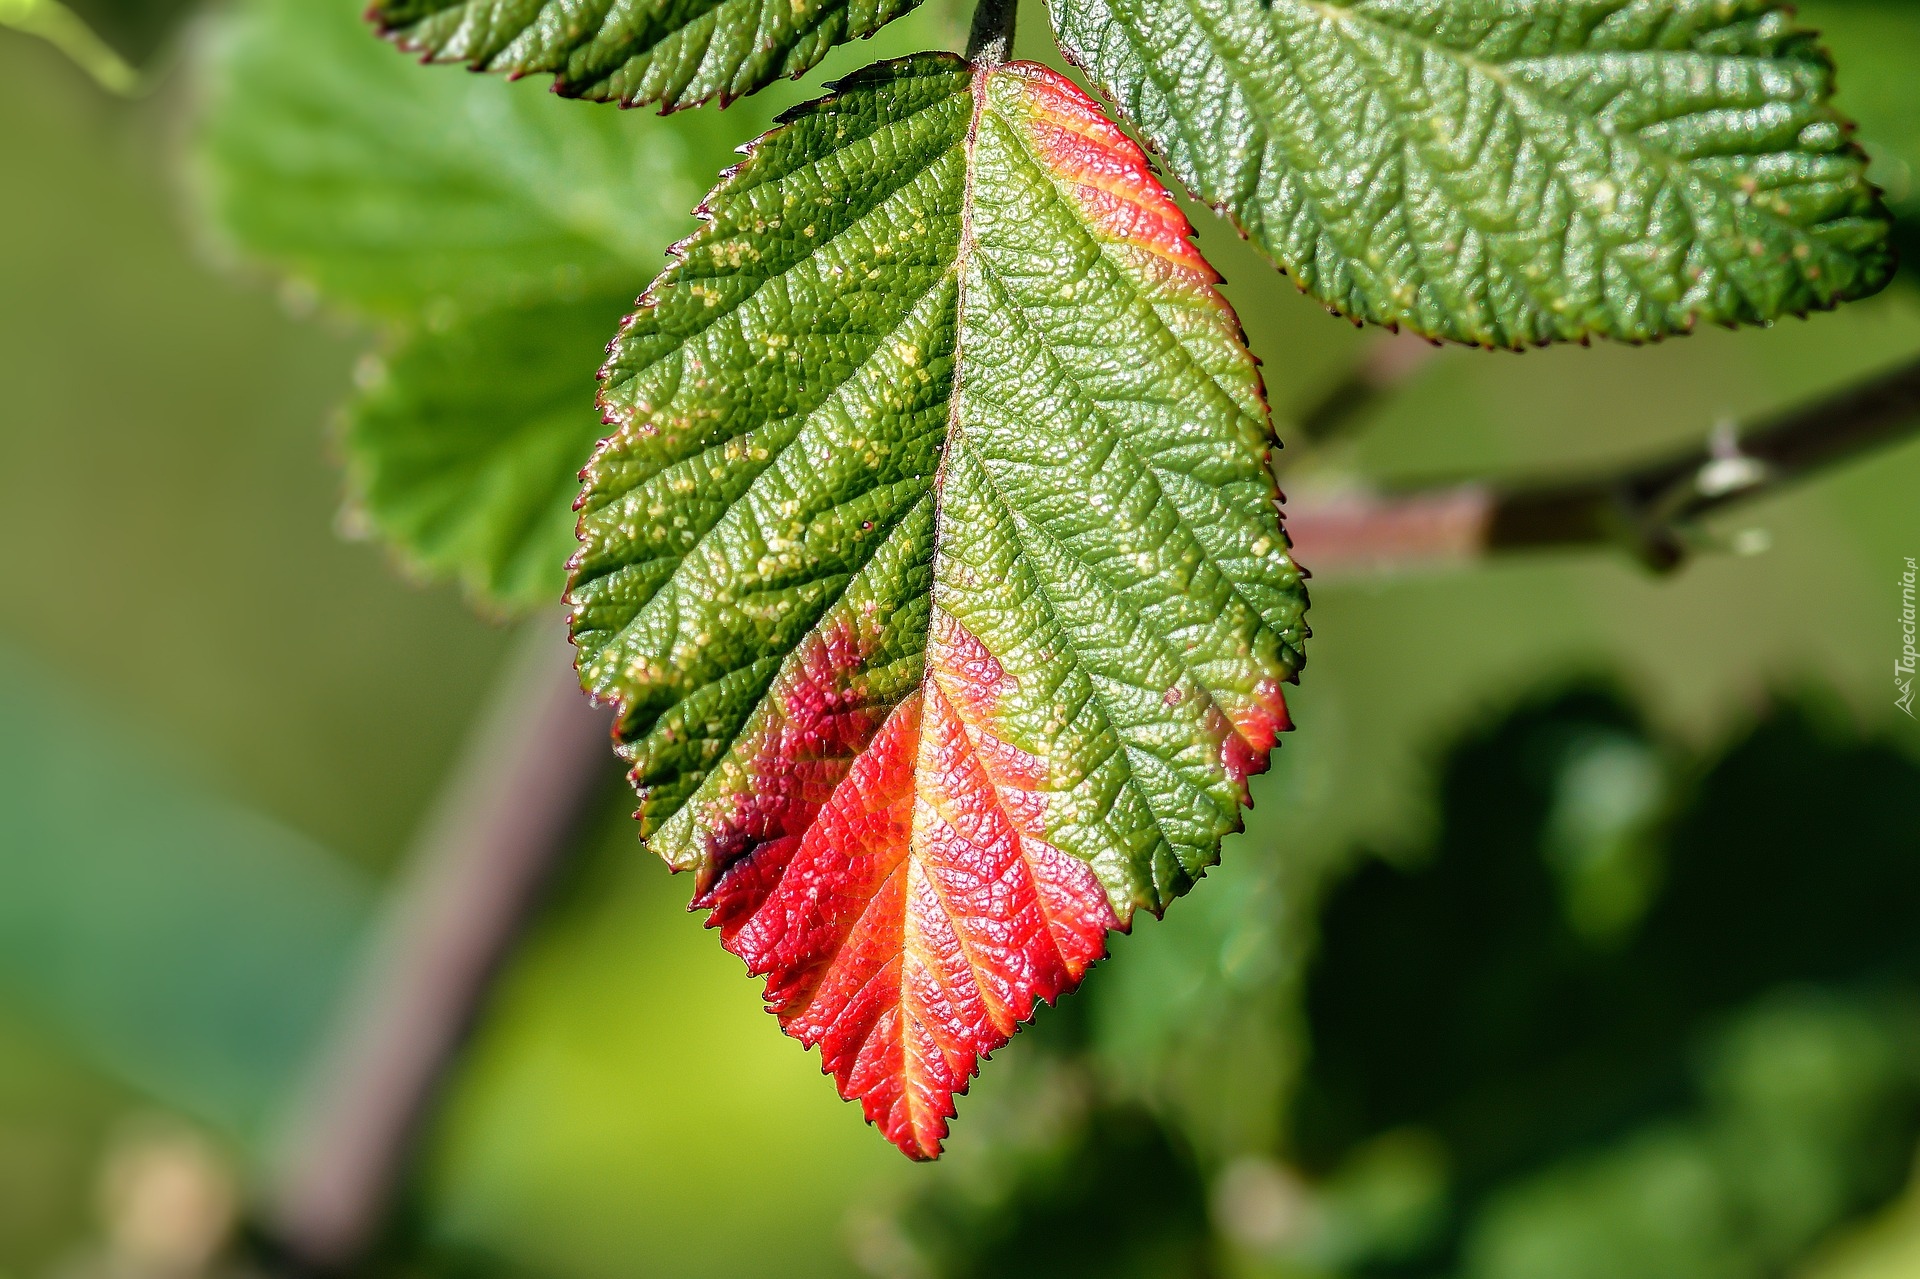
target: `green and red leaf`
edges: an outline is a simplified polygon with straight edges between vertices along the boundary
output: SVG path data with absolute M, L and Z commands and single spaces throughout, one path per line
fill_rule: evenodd
M 589 464 L 570 601 L 584 687 L 619 706 L 615 732 L 641 797 L 643 833 L 670 865 L 696 873 L 695 903 L 766 985 L 767 1004 L 907 1154 L 932 1158 L 971 1074 L 1035 1009 L 1073 987 L 1140 906 L 1159 913 L 1214 862 L 1287 716 L 1281 688 L 1300 668 L 1305 594 L 1282 530 L 1267 455 L 1272 436 L 1255 364 L 1186 223 L 1131 142 L 1070 82 L 1029 63 L 980 69 L 943 54 L 869 67 L 759 140 L 703 206 L 704 221 L 622 330 L 602 378 L 611 435 Z

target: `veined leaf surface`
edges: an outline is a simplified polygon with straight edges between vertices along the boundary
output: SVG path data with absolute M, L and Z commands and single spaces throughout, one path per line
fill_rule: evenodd
M 616 733 L 641 796 L 642 829 L 656 852 L 697 877 L 695 904 L 766 985 L 767 1004 L 898 1146 L 917 1158 L 938 1154 L 957 1091 L 1035 1007 L 1072 987 L 1139 907 L 1159 913 L 1214 861 L 1287 715 L 1281 687 L 1300 668 L 1305 594 L 1278 518 L 1268 413 L 1254 362 L 1186 223 L 1127 138 L 1071 83 L 1030 63 L 981 70 L 945 54 L 869 67 L 759 140 L 703 206 L 705 221 L 621 332 L 602 378 L 611 435 L 589 465 L 570 601 L 584 687 L 619 706 Z
M 1859 126 L 1858 139 L 1871 161 L 1869 177 L 1880 189 L 1893 221 L 1901 268 L 1910 279 L 1920 277 L 1920 96 L 1913 92 L 1914 67 L 1920 66 L 1920 8 L 1902 0 L 1808 0 L 1795 6 L 1800 20 L 1819 31 L 1842 69 L 1837 104 Z
M 369 16 L 404 49 L 424 54 L 429 61 L 462 62 L 476 70 L 554 74 L 554 88 L 563 95 L 635 106 L 658 103 L 668 111 L 718 98 L 722 105 L 784 77 L 797 77 L 813 67 L 836 45 L 875 33 L 880 27 L 914 8 L 920 0 L 374 0 Z
M 1776 0 L 1047 0 L 1062 46 L 1113 98 L 1196 194 L 1235 219 L 1253 241 L 1321 301 L 1352 317 L 1464 342 L 1506 347 L 1598 336 L 1644 341 L 1709 323 L 1762 322 L 1872 293 L 1888 279 L 1887 225 L 1844 121 L 1828 106 L 1834 76 L 1828 58 Z

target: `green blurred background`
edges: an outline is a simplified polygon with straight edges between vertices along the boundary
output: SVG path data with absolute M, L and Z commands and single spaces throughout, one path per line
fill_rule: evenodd
M 1311 655 L 1289 737 L 1219 871 L 1163 922 L 1144 922 L 1076 994 L 1015 1040 L 962 1104 L 949 1157 L 929 1168 L 902 1162 L 759 1010 L 755 985 L 684 909 L 687 890 L 637 847 L 614 760 L 587 832 L 498 986 L 434 1113 L 380 1269 L 565 1276 L 1180 1275 L 1891 1279 L 1920 1271 L 1920 727 L 1893 708 L 1900 572 L 1920 550 L 1920 439 L 1730 514 L 1711 531 L 1726 546 L 1661 579 L 1608 552 L 1519 559 L 1469 571 L 1314 582 Z M 806 79 L 706 120 L 621 114 L 410 61 L 379 45 L 336 0 L 263 0 L 228 11 L 103 0 L 78 11 L 144 77 L 137 97 L 110 94 L 49 42 L 0 26 L 0 1147 L 0 1277 L 246 1270 L 244 1237 L 203 1265 L 167 1222 L 238 1217 L 380 896 L 515 646 L 512 627 L 479 619 L 430 562 L 401 570 L 342 510 L 338 411 L 388 323 L 251 258 L 206 188 L 224 142 L 269 118 L 230 96 L 235 42 L 346 62 L 396 101 L 603 114 L 604 146 L 696 156 L 709 173 L 777 107 L 873 57 L 957 41 L 960 17 L 936 2 Z M 1834 315 L 1640 348 L 1440 353 L 1339 440 L 1296 458 L 1283 482 L 1296 502 L 1358 482 L 1537 472 L 1630 459 L 1839 386 L 1920 352 L 1920 289 L 1910 280 Z M 1824 0 L 1800 8 L 1828 37 L 1878 179 L 1903 213 L 1920 206 L 1920 5 Z M 1210 218 L 1194 216 L 1264 365 L 1281 431 L 1382 338 L 1329 318 Z M 658 184 L 636 263 L 685 230 L 699 185 Z M 636 294 L 650 267 L 575 288 Z M 306 99 L 300 122 L 324 135 L 333 121 Z M 1037 9 L 1021 52 L 1047 56 Z

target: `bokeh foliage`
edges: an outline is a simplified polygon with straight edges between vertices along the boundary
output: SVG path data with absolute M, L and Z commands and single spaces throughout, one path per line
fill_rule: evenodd
M 898 1217 L 908 1250 L 936 1273 L 1012 1275 L 1059 1239 L 1094 1239 L 1048 1269 L 1060 1275 L 1122 1273 L 1132 1257 L 1182 1258 L 1150 1273 L 1394 1276 L 1643 1276 L 1730 1279 L 1796 1272 L 1835 1229 L 1888 1205 L 1908 1182 L 1920 1129 L 1920 954 L 1910 922 L 1920 889 L 1920 762 L 1885 739 L 1860 736 L 1830 704 L 1777 702 L 1715 757 L 1701 759 L 1650 734 L 1640 713 L 1611 686 L 1592 682 L 1526 701 L 1450 746 L 1438 766 L 1437 824 L 1428 842 L 1391 861 L 1371 857 L 1327 896 L 1304 988 L 1305 1063 L 1275 1149 L 1232 1166 L 1207 1203 L 1183 1132 L 1106 1099 L 1085 1039 L 1057 1026 L 1043 1050 L 1090 1095 L 1049 1139 L 1002 1153 L 1015 1194 L 985 1202 L 961 1176 L 910 1199 Z M 1606 862 L 1646 885 L 1602 930 L 1590 925 Z M 1582 821 L 1581 810 L 1625 820 Z
M 273 267 L 296 297 L 378 323 L 384 339 L 358 370 L 359 393 L 346 404 L 343 435 L 354 515 L 396 546 L 404 563 L 424 575 L 457 579 L 474 600 L 495 611 L 522 612 L 556 601 L 572 539 L 573 477 L 603 432 L 592 399 L 592 373 L 618 319 L 657 269 L 665 246 L 693 228 L 692 209 L 745 131 L 766 125 L 771 99 L 757 99 L 732 113 L 688 111 L 665 120 L 588 107 L 451 69 L 426 72 L 372 36 L 350 4 L 284 2 L 245 8 L 223 25 L 209 55 L 208 101 L 195 151 L 194 184 L 217 240 L 229 254 Z

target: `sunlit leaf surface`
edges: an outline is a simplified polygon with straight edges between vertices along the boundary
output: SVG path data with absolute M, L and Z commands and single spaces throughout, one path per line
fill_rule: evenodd
M 1234 316 L 1140 152 L 1068 81 L 1029 63 L 982 71 L 944 54 L 870 67 L 763 139 L 707 201 L 706 219 L 621 333 L 603 377 L 612 435 L 589 467 L 571 601 L 585 687 L 615 703 L 650 845 L 697 880 L 695 903 L 766 984 L 768 1004 L 899 1147 L 918 1158 L 938 1153 L 957 1091 L 1036 1006 L 1071 988 L 1138 907 L 1160 912 L 1215 860 L 1287 715 L 1280 686 L 1299 669 L 1305 596 L 1279 523 L 1261 386 Z
M 1596 335 L 1638 341 L 1718 323 L 1760 322 L 1828 306 L 1878 290 L 1891 272 L 1886 221 L 1844 122 L 1828 105 L 1834 74 L 1827 56 L 1775 0 L 1048 0 L 1063 47 L 1115 100 L 1196 195 L 1225 212 L 1303 288 L 1346 315 L 1442 338 L 1506 348 Z

